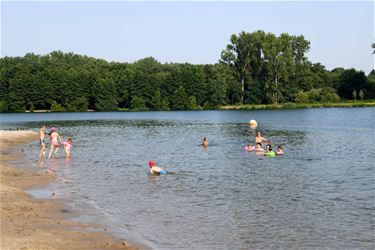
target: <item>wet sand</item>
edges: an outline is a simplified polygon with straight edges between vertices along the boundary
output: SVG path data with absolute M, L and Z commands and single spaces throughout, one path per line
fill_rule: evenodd
M 0 131 L 0 194 L 1 214 L 0 249 L 59 249 L 63 250 L 72 249 L 140 249 L 131 245 L 125 240 L 111 237 L 106 233 L 106 228 L 100 225 L 76 222 L 70 221 L 64 210 L 65 204 L 63 199 L 35 199 L 25 192 L 24 189 L 43 185 L 54 180 L 54 177 L 45 173 L 36 173 L 30 170 L 20 169 L 10 165 L 9 161 L 20 159 L 23 157 L 20 148 L 25 143 L 38 140 L 38 133 L 31 131 Z

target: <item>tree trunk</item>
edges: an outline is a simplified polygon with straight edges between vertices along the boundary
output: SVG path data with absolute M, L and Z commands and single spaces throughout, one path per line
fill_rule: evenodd
M 242 76 L 241 83 L 241 104 L 243 104 L 244 96 L 244 87 L 245 83 L 244 76 Z

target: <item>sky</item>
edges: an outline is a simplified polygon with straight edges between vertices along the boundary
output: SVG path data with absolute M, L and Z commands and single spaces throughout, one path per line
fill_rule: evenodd
M 307 57 L 314 63 L 320 62 L 330 70 L 337 67 L 354 68 L 369 73 L 374 67 L 374 55 L 372 55 L 371 43 L 375 42 L 374 19 L 374 1 L 316 1 L 312 2 L 304 1 L 208 1 L 204 2 L 198 1 L 85 1 L 78 2 L 68 1 L 13 1 L 1 0 L 1 57 L 10 56 L 22 56 L 27 53 L 46 54 L 55 50 L 80 54 L 104 59 L 108 61 L 131 62 L 150 56 L 163 63 L 170 62 L 201 64 L 210 64 L 218 62 L 221 52 L 229 42 L 230 36 L 244 31 L 249 32 L 261 30 L 279 35 L 284 32 L 294 35 L 302 35 L 311 42 Z

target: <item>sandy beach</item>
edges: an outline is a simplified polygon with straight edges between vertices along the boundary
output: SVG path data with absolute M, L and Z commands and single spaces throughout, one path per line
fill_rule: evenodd
M 19 147 L 25 143 L 38 140 L 38 133 L 31 131 L 0 131 L 0 166 L 1 182 L 0 186 L 1 206 L 1 228 L 0 249 L 108 249 L 140 249 L 131 245 L 125 240 L 111 237 L 106 233 L 106 228 L 100 225 L 89 224 L 70 221 L 66 214 L 64 214 L 64 200 L 54 199 L 36 199 L 32 197 L 24 191 L 25 189 L 42 185 L 54 180 L 54 177 L 43 173 L 36 173 L 32 171 L 18 169 L 8 163 L 10 161 L 19 159 L 23 157 Z

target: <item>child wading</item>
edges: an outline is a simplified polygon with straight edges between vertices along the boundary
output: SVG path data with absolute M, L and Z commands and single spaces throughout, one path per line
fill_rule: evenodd
M 46 128 L 44 124 L 41 124 L 39 132 L 40 138 L 40 142 L 39 140 L 40 145 L 40 149 L 39 158 L 43 157 L 44 155 L 45 157 L 45 140 L 44 142 L 45 136 L 45 128 Z
M 59 146 L 58 140 L 59 138 L 61 144 L 62 142 L 60 136 L 57 132 L 55 127 L 53 127 L 49 130 L 52 131 L 49 133 L 51 141 L 51 145 L 49 154 L 48 158 L 50 159 L 52 155 L 53 149 L 55 149 L 54 156 L 55 156 L 59 149 Z
M 62 142 L 62 146 L 63 145 L 65 150 L 66 158 L 70 158 L 70 154 L 72 147 L 72 138 L 68 138 L 67 141 Z

